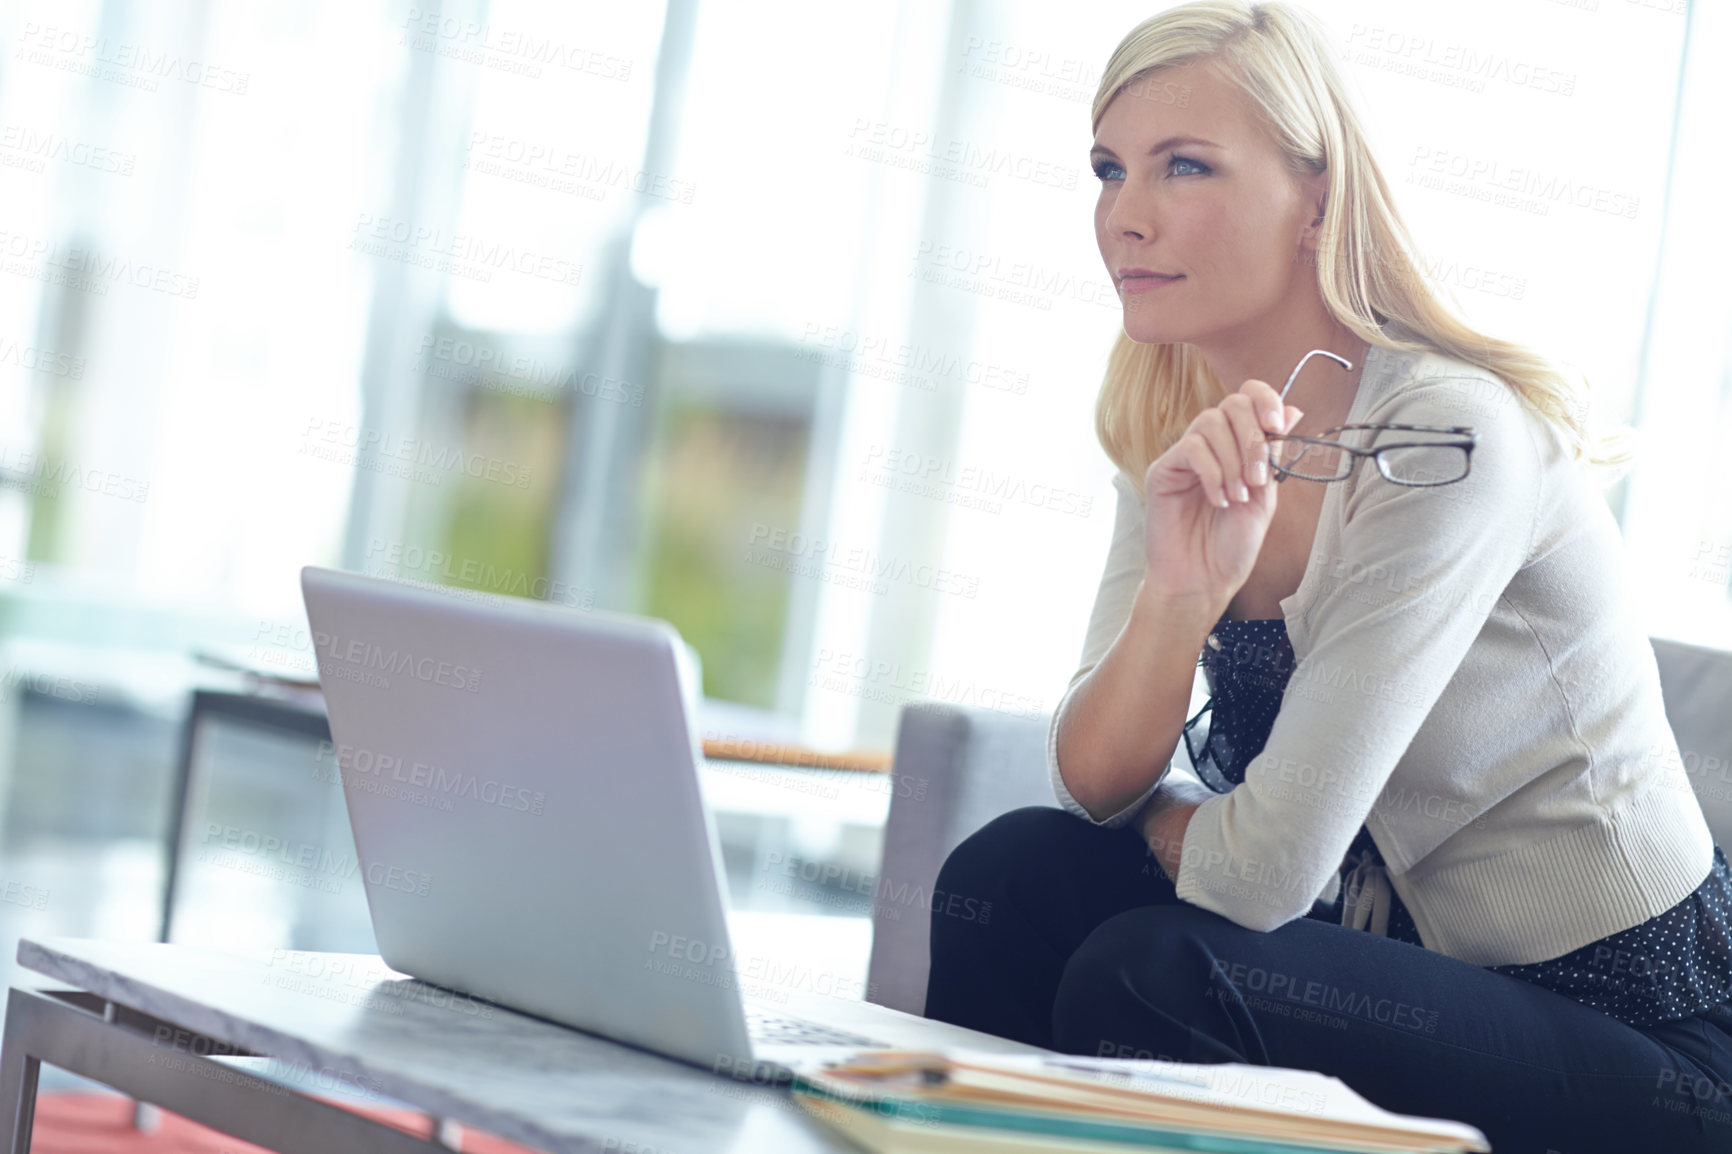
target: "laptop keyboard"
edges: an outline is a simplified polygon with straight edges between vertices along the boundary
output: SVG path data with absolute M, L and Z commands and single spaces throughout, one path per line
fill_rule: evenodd
M 802 1019 L 772 1015 L 748 1008 L 745 1013 L 750 1037 L 756 1043 L 774 1045 L 825 1045 L 867 1048 L 888 1048 L 888 1044 L 865 1036 L 827 1027 Z

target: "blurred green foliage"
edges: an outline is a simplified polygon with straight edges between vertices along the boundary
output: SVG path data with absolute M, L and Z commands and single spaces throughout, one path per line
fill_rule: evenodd
M 646 467 L 645 579 L 639 612 L 669 620 L 702 656 L 705 696 L 773 709 L 793 578 L 787 572 L 747 561 L 754 525 L 791 530 L 798 526 L 808 445 L 808 426 L 803 422 L 687 404 L 670 406 Z

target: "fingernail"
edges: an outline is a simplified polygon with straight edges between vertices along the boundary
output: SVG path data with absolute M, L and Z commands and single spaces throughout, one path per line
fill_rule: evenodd
M 1257 485 L 1266 484 L 1268 480 L 1268 467 L 1265 461 L 1260 460 L 1254 463 L 1253 472 Z
M 1243 502 L 1249 500 L 1249 492 L 1246 485 L 1243 481 L 1236 481 L 1235 485 L 1238 499 Z

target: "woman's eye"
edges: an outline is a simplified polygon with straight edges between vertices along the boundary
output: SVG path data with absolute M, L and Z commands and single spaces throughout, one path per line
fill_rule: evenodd
M 1206 174 L 1210 171 L 1208 167 L 1190 158 L 1175 154 L 1169 158 L 1169 174 L 1176 175 Z M 1103 159 L 1093 166 L 1093 172 L 1100 181 L 1105 182 L 1124 179 L 1124 171 L 1119 165 L 1111 161 Z M 1173 172 L 1174 166 L 1186 166 L 1177 172 Z

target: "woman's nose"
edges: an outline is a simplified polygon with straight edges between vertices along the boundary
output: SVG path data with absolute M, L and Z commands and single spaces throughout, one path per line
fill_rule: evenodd
M 1121 186 L 1111 205 L 1105 220 L 1105 228 L 1109 235 L 1144 241 L 1152 237 L 1155 230 L 1155 207 L 1148 192 L 1128 179 Z

